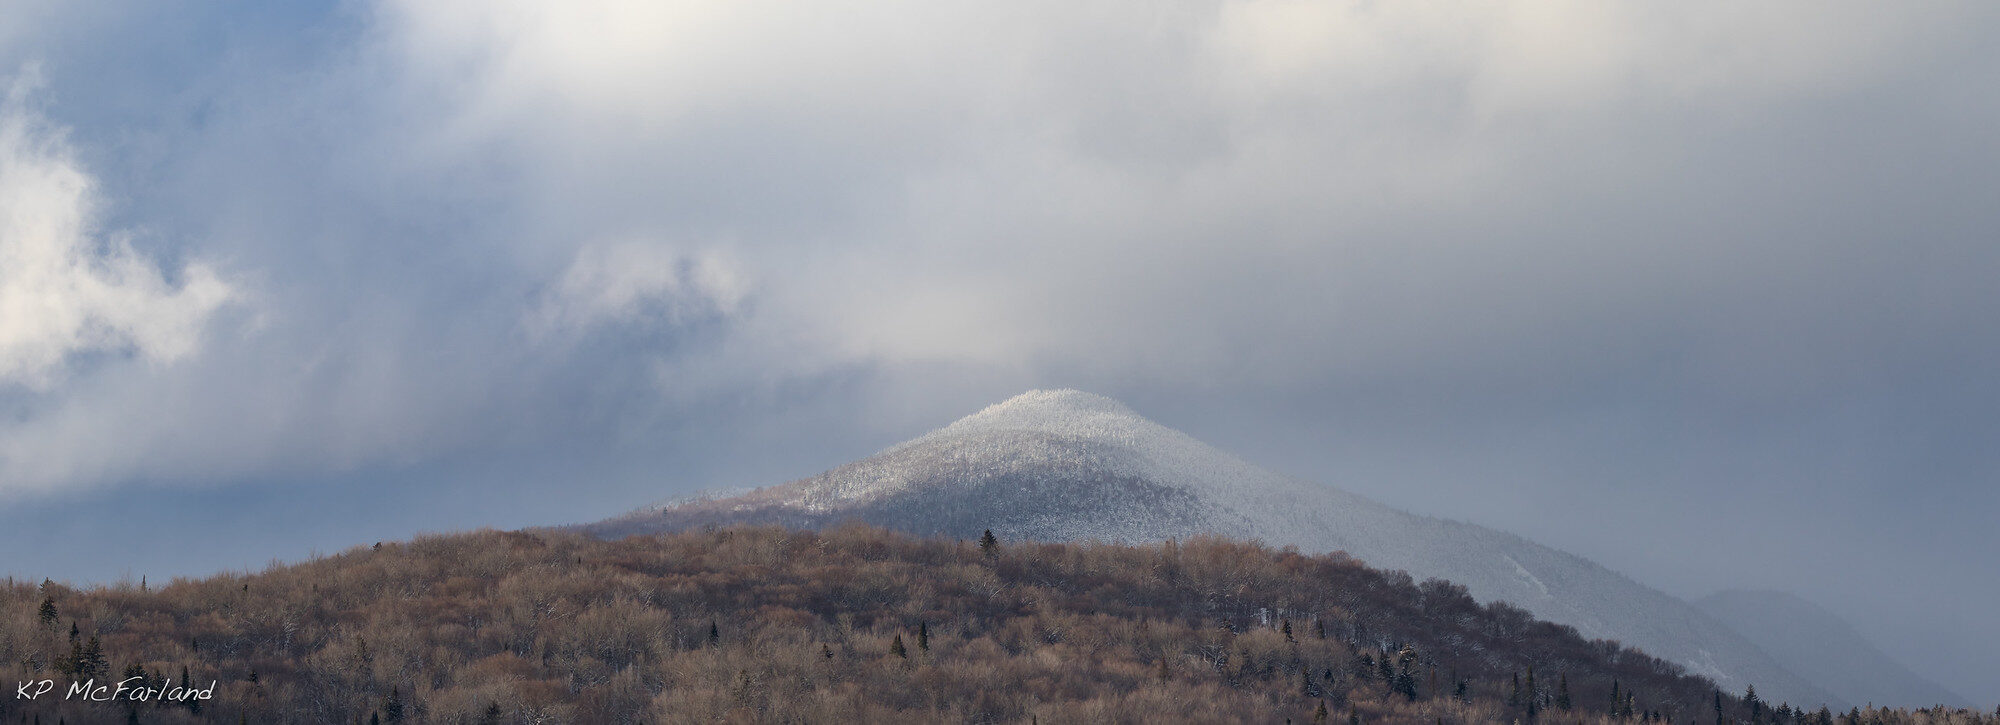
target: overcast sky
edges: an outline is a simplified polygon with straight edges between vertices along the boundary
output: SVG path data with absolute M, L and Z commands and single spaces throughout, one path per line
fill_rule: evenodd
M 778 483 L 860 457 L 1031 387 L 1083 387 L 1275 469 L 1355 490 L 1407 509 L 1500 527 L 1581 554 L 1687 598 L 1732 586 L 1791 590 L 1839 612 L 1910 666 L 1989 706 L 2000 697 L 2000 536 L 2000 55 L 2000 6 L 1991 3 L 1695 2 L 1353 3 L 877 2 L 809 4 L 362 0 L 321 4 L 9 1 L 0 28 L 0 539 L 9 573 L 83 581 L 210 572 L 435 530 L 589 520 L 693 488 Z

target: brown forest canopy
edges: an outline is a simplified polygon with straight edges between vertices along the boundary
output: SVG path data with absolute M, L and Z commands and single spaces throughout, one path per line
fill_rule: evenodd
M 1371 570 L 1341 555 L 1309 556 L 1237 542 L 1204 539 L 1148 546 L 920 540 L 870 527 L 850 526 L 819 532 L 737 528 L 602 541 L 559 532 L 478 532 L 363 548 L 253 575 L 76 590 L 58 584 L 17 582 L 0 591 L 0 667 L 10 679 L 219 681 L 214 700 L 198 703 L 97 704 L 0 698 L 0 721 L 238 722 L 1009 722 L 1347 722 L 1494 722 L 1557 715 L 1566 723 L 1667 715 L 1674 721 L 1732 719 L 1817 722 L 1802 710 L 1725 695 L 1673 665 L 1537 620 L 1508 605 L 1480 606 L 1455 585 Z M 1967 713 L 1882 713 L 1888 721 L 1999 722 Z

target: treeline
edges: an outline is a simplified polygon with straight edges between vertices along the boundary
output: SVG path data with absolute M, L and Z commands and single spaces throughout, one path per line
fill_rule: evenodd
M 0 722 L 623 723 L 735 722 L 1121 722 L 1523 722 L 2000 723 L 2000 718 L 1946 711 L 1828 713 L 1727 694 L 1665 662 L 1537 620 L 1510 605 L 1479 605 L 1459 586 L 1368 569 L 1340 555 L 1315 556 L 1210 538 L 1152 546 L 924 540 L 851 525 L 821 532 L 738 528 L 603 541 L 561 532 L 483 532 L 377 545 L 254 574 L 80 590 L 49 582 L 14 582 L 0 591 L 0 668 L 11 683 L 55 679 L 56 693 L 32 699 L 0 698 Z M 215 684 L 213 699 L 84 703 L 58 697 L 70 681 L 128 679 L 140 686 Z

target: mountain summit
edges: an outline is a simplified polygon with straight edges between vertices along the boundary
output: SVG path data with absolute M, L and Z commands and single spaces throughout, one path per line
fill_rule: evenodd
M 1270 472 L 1139 415 L 1116 400 L 1075 390 L 1038 390 L 1025 393 L 881 453 L 805 479 L 738 495 L 650 508 L 584 527 L 600 537 L 736 523 L 766 523 L 812 528 L 853 520 L 918 534 L 972 539 L 988 528 L 1003 539 L 1155 541 L 1209 534 L 1295 546 L 1307 552 L 1343 551 L 1378 569 L 1404 570 L 1417 579 L 1442 578 L 1464 586 L 1481 602 L 1505 601 L 1592 638 L 1614 639 L 1685 667 L 1736 693 L 1753 684 L 1772 701 L 1846 706 L 1843 702 L 1788 671 L 1749 641 L 1694 606 L 1578 557 L 1485 527 L 1405 513 L 1351 493 Z

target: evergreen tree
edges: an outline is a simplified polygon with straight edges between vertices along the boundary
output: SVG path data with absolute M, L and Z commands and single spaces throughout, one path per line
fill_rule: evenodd
M 1320 700 L 1315 711 L 1313 718 L 1313 722 L 1317 725 L 1326 723 L 1329 717 L 1328 709 L 1324 700 Z
M 1323 621 L 1315 618 L 1314 623 L 1315 634 L 1317 639 L 1325 640 L 1327 637 Z
M 399 687 L 392 687 L 392 691 L 382 704 L 381 711 L 391 723 L 400 721 L 405 713 L 405 705 L 402 699 Z
M 710 647 L 720 647 L 720 641 L 719 622 L 712 619 L 707 642 Z
M 997 553 L 998 541 L 991 530 L 987 528 L 980 539 L 979 544 L 982 553 L 988 557 L 994 557 Z
M 1414 701 L 1417 696 L 1415 681 L 1406 660 L 1403 665 L 1399 667 L 1393 681 L 1392 690 L 1405 696 L 1407 700 Z
M 191 713 L 199 713 L 202 707 L 201 700 L 191 697 L 183 701 L 185 705 Z M 189 670 L 184 664 L 181 669 L 179 685 L 184 688 L 192 688 Z
M 1521 704 L 1521 684 L 1519 671 L 1512 673 L 1512 680 L 1506 705 L 1510 708 L 1518 708 Z
M 59 616 L 57 608 L 52 598 L 45 597 L 38 608 L 38 620 L 46 628 L 53 629 L 56 621 Z
M 77 677 L 79 664 L 82 659 L 82 643 L 73 637 L 69 642 L 70 648 L 69 654 L 57 656 L 53 664 L 57 673 L 73 678 Z
M 1566 673 L 1559 676 L 1559 680 L 1558 691 L 1556 697 L 1555 704 L 1558 709 L 1565 712 L 1571 711 L 1573 705 L 1567 682 Z
M 1358 711 L 1354 705 L 1350 704 L 1350 714 L 1348 719 L 1349 725 L 1361 725 L 1361 721 L 1358 715 Z
M 93 634 L 83 648 L 77 664 L 77 678 L 98 678 L 109 677 L 109 665 L 103 653 L 101 642 L 98 636 Z
M 1615 678 L 1612 685 L 1610 700 L 1610 707 L 1607 714 L 1615 717 L 1618 713 L 1620 708 L 1623 703 L 1623 696 L 1621 688 L 1621 683 Z
M 899 658 L 907 659 L 907 650 L 902 638 L 899 634 L 894 637 L 890 650 L 891 654 Z
M 1719 689 L 1714 692 L 1713 705 L 1713 710 L 1715 714 L 1715 722 L 1719 725 L 1723 725 L 1725 722 L 1723 696 Z
M 929 642 L 930 638 L 928 632 L 927 623 L 920 621 L 918 636 L 918 647 L 920 651 L 928 652 L 930 648 Z
M 1761 725 L 1763 718 L 1763 705 L 1756 695 L 1754 684 L 1750 684 L 1747 688 L 1743 699 L 1744 705 L 1749 711 L 1752 725 Z
M 1530 665 L 1527 670 L 1525 688 L 1527 715 L 1530 720 L 1535 719 L 1539 713 L 1539 695 L 1536 687 L 1533 667 Z

